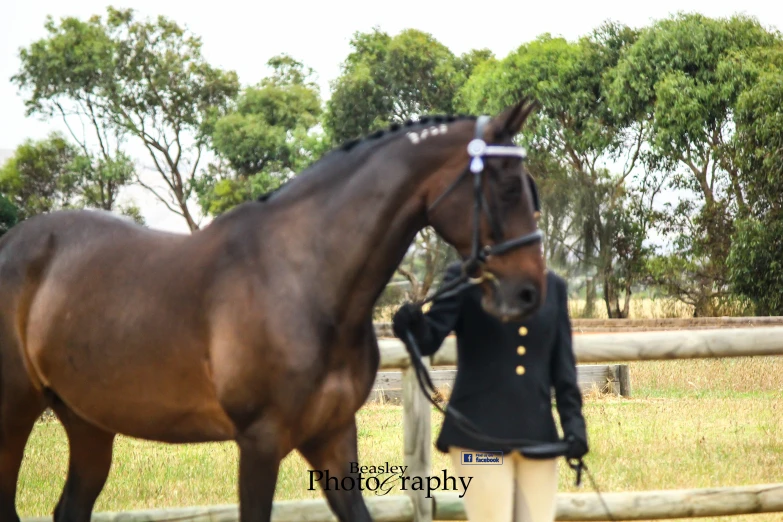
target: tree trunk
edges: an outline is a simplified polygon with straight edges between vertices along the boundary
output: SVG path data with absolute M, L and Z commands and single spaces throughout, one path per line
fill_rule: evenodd
M 193 219 L 186 204 L 184 203 L 179 203 L 183 213 L 183 215 L 190 230 L 192 232 L 199 230 L 199 226 Z
M 631 287 L 632 285 L 630 279 L 627 279 L 625 286 L 625 293 L 623 310 L 622 315 L 623 318 L 628 318 L 630 315 L 629 311 L 632 292 Z
M 585 274 L 589 274 L 594 266 L 594 254 L 595 244 L 594 229 L 592 220 L 588 218 L 585 221 L 583 229 L 584 233 L 584 257 L 583 266 Z M 592 318 L 595 314 L 595 306 L 596 294 L 594 278 L 588 275 L 586 281 L 585 307 L 583 313 L 584 318 Z
M 594 281 L 592 277 L 588 277 L 586 280 L 586 299 L 585 306 L 583 312 L 583 316 L 586 318 L 590 318 L 594 317 L 595 313 L 595 300 L 596 298 L 595 285 Z

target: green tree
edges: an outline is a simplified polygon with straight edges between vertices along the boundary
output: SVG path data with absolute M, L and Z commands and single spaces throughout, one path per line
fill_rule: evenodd
M 115 198 L 114 188 L 104 191 L 107 182 L 127 174 L 109 172 L 109 169 L 123 165 L 127 168 L 133 168 L 129 160 L 104 164 L 99 163 L 100 177 L 96 179 L 96 173 L 91 158 L 59 132 L 52 132 L 47 138 L 40 140 L 26 140 L 5 163 L 0 170 L 0 220 L 7 225 L 0 225 L 1 229 L 38 214 L 69 208 L 92 208 L 115 212 L 128 217 L 139 223 L 145 223 L 139 209 L 134 204 L 116 205 L 113 199 L 108 202 L 102 198 L 111 192 Z
M 72 17 L 63 18 L 58 25 L 49 17 L 46 24 L 47 36 L 21 51 L 22 70 L 13 78 L 19 85 L 33 92 L 26 101 L 30 113 L 57 108 L 56 102 L 66 100 L 80 108 L 80 114 L 96 121 L 96 126 L 107 131 L 98 135 L 133 136 L 145 147 L 166 188 L 166 195 L 137 176 L 135 181 L 153 194 L 171 211 L 183 217 L 191 230 L 199 229 L 197 219 L 190 210 L 189 202 L 194 190 L 193 182 L 205 147 L 205 139 L 201 131 L 206 117 L 213 108 L 223 106 L 238 93 L 239 83 L 235 73 L 222 71 L 209 65 L 201 55 L 201 40 L 171 20 L 161 16 L 154 20 L 137 20 L 134 10 L 108 7 L 106 20 L 96 15 L 84 22 Z M 124 165 L 106 167 L 105 171 L 111 175 L 128 172 Z
M 732 142 L 739 171 L 739 177 L 746 196 L 746 212 L 737 219 L 727 262 L 732 289 L 739 294 L 750 298 L 755 304 L 757 315 L 783 315 L 783 192 L 780 188 L 783 183 L 783 115 L 780 109 L 783 105 L 783 45 L 777 48 L 757 50 L 737 55 L 732 68 L 733 78 L 741 78 L 748 87 L 739 95 L 736 108 L 736 131 Z
M 121 188 L 131 181 L 134 171 L 133 161 L 122 151 L 123 137 L 120 129 L 114 127 L 103 116 L 100 104 L 101 72 L 110 69 L 113 58 L 113 44 L 101 27 L 92 21 L 86 22 L 70 18 L 63 20 L 60 27 L 56 27 L 50 16 L 45 25 L 49 37 L 38 41 L 20 52 L 22 63 L 21 71 L 11 79 L 21 88 L 31 91 L 26 103 L 28 115 L 37 114 L 49 119 L 59 116 L 81 150 L 78 160 L 78 168 L 87 205 L 109 211 L 113 210 Z
M 334 145 L 387 126 L 392 123 L 414 119 L 426 113 L 454 113 L 456 93 L 475 67 L 492 56 L 489 50 L 475 50 L 458 58 L 445 46 L 429 34 L 413 29 L 404 30 L 394 37 L 376 28 L 366 33 L 355 33 L 350 43 L 352 51 L 343 63 L 340 77 L 332 83 L 332 91 L 324 118 L 324 126 Z
M 751 217 L 742 218 L 737 220 L 730 252 L 727 261 L 729 268 L 729 276 L 735 292 L 750 299 L 755 304 L 755 315 L 783 315 L 783 216 L 776 214 L 763 220 Z
M 198 192 L 201 205 L 205 213 L 217 215 L 242 202 L 278 187 L 322 153 L 322 136 L 312 132 L 319 122 L 322 110 L 319 90 L 312 78 L 314 72 L 288 55 L 279 55 L 267 62 L 273 73 L 257 85 L 246 88 L 236 102 L 223 114 L 216 114 L 204 127 L 218 158 L 198 180 Z
M 492 53 L 485 49 L 471 51 L 459 57 L 429 34 L 413 29 L 405 29 L 394 37 L 376 28 L 369 32 L 354 34 L 350 44 L 352 49 L 342 66 L 342 73 L 332 84 L 332 92 L 323 119 L 323 125 L 331 145 L 369 133 L 394 123 L 400 123 L 426 114 L 455 112 L 457 92 L 474 70 L 485 61 L 492 59 Z M 426 295 L 454 254 L 451 248 L 430 230 L 426 229 L 418 234 L 397 272 L 410 282 L 409 298 L 418 299 Z
M 661 229 L 675 237 L 675 251 L 653 263 L 653 281 L 663 286 L 678 299 L 694 306 L 696 315 L 715 315 L 728 302 L 729 294 L 726 263 L 735 214 L 747 210 L 734 148 L 730 145 L 735 124 L 733 116 L 742 87 L 741 78 L 727 72 L 738 53 L 776 45 L 780 36 L 762 27 L 755 19 L 741 16 L 715 20 L 698 14 L 679 14 L 646 27 L 613 70 L 608 100 L 619 116 L 630 121 L 646 122 L 650 129 L 649 144 L 651 162 L 659 172 L 671 172 L 668 187 L 688 192 L 696 198 L 671 207 Z
M 21 221 L 35 215 L 59 209 L 79 207 L 79 177 L 74 164 L 79 160 L 80 149 L 67 141 L 60 133 L 52 133 L 45 139 L 38 141 L 28 139 L 16 149 L 14 154 L 0 169 L 0 192 L 16 211 L 12 211 L 7 205 L 4 210 L 7 216 L 15 213 L 15 220 Z
M 127 154 L 118 151 L 112 156 L 107 155 L 101 156 L 92 155 L 85 147 L 81 147 L 85 152 L 80 154 L 75 160 L 73 167 L 79 179 L 80 191 L 85 205 L 91 207 L 109 211 L 116 210 L 116 204 L 121 188 L 129 183 L 133 178 L 136 172 L 134 162 Z
M 587 276 L 587 305 L 583 315 L 592 316 L 596 292 L 593 275 L 602 283 L 609 317 L 625 317 L 627 313 L 633 279 L 639 275 L 638 267 L 625 267 L 625 279 L 619 279 L 616 264 L 621 262 L 619 249 L 628 253 L 628 246 L 617 242 L 616 230 L 634 230 L 635 239 L 641 231 L 626 222 L 632 214 L 621 212 L 625 203 L 626 183 L 640 164 L 648 125 L 631 120 L 618 120 L 606 100 L 606 78 L 624 51 L 637 37 L 636 32 L 620 24 L 606 23 L 575 43 L 546 34 L 520 47 L 501 61 L 488 61 L 479 66 L 460 92 L 459 101 L 470 112 L 494 112 L 522 94 L 532 95 L 543 104 L 520 135 L 520 142 L 528 147 L 530 154 L 530 171 L 539 181 L 543 209 L 541 224 L 547 235 L 548 260 L 563 263 L 570 257 L 576 258 L 583 275 Z M 645 250 L 637 249 L 621 263 L 643 263 Z M 625 290 L 625 304 L 619 307 L 617 297 L 619 290 Z M 609 168 L 609 164 L 621 162 L 621 171 L 616 173 Z M 644 186 L 647 170 L 640 180 Z
M 12 227 L 17 223 L 17 209 L 4 195 L 0 194 L 0 238 Z
M 741 88 L 734 111 L 736 131 L 727 147 L 733 154 L 738 171 L 739 181 L 745 192 L 745 213 L 759 217 L 769 214 L 783 213 L 783 192 L 780 188 L 783 177 L 783 164 L 780 160 L 783 155 L 783 116 L 780 109 L 783 105 L 783 43 L 775 47 L 756 49 L 736 54 L 726 66 L 725 74 L 739 84 Z

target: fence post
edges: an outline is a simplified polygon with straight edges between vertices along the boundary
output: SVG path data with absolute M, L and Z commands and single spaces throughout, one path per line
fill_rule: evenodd
M 432 440 L 430 404 L 419 387 L 414 368 L 409 364 L 402 369 L 402 390 L 404 441 L 404 463 L 407 467 L 406 475 L 412 477 L 420 477 L 425 481 L 431 474 L 431 450 Z M 413 522 L 433 522 L 433 502 L 431 498 L 426 498 L 426 488 L 424 491 L 411 489 L 409 480 L 405 492 L 412 499 L 414 515 Z M 424 357 L 424 363 L 428 370 L 430 369 L 429 357 Z

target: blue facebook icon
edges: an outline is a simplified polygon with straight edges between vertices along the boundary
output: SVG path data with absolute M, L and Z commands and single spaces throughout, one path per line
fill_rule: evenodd
M 469 453 L 465 453 L 464 455 L 463 453 L 463 462 L 467 463 L 473 461 L 473 455 Z

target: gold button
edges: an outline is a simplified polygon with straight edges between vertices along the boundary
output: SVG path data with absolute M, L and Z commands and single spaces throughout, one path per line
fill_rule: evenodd
M 523 336 L 527 335 L 528 331 L 529 330 L 525 327 L 523 326 L 519 328 L 519 335 Z
M 516 374 L 521 375 L 525 373 L 525 369 L 524 367 L 520 365 L 521 366 L 517 366 L 516 370 Z
M 526 350 L 524 346 L 519 346 L 517 350 L 517 353 L 520 355 L 524 355 L 526 352 Z

